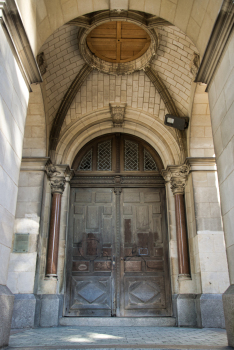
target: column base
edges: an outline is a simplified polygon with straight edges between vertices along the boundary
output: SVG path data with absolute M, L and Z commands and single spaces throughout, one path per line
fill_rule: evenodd
M 197 327 L 197 316 L 195 304 L 196 296 L 196 294 L 176 294 L 172 296 L 173 308 L 173 312 L 176 317 L 177 326 L 180 327 Z
M 11 292 L 6 286 L 0 285 L 0 348 L 2 348 L 8 346 L 9 339 L 11 327 L 11 322 L 14 303 L 14 296 Z
M 228 341 L 228 345 L 234 347 L 234 285 L 231 285 L 226 291 L 223 295 L 222 300 L 223 298 L 223 304 L 225 321 L 227 334 Z
M 40 321 L 39 326 L 42 327 L 55 327 L 59 325 L 59 317 L 62 317 L 63 299 L 63 295 L 46 294 L 41 296 L 41 302 Z
M 203 328 L 225 328 L 224 311 L 223 309 L 222 294 L 199 294 L 201 295 L 197 295 L 196 302 L 197 317 L 198 327 Z
M 40 314 L 40 297 L 36 295 L 32 294 L 16 294 L 15 297 L 13 312 L 11 325 L 12 329 L 16 329 L 33 328 L 38 326 L 39 325 L 38 321 L 38 317 Z
M 191 276 L 188 274 L 179 274 L 178 279 L 179 281 L 190 280 L 191 280 Z

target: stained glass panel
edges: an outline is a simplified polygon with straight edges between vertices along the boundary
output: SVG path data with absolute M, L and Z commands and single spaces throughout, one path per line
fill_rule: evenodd
M 97 169 L 103 171 L 111 171 L 111 140 L 110 140 L 98 144 L 98 162 Z
M 157 167 L 155 162 L 153 158 L 149 152 L 145 149 L 144 150 L 144 171 L 157 171 Z
M 138 159 L 138 143 L 133 142 L 129 140 L 125 140 L 125 162 L 124 160 L 125 167 L 125 171 L 134 171 L 139 170 Z
M 81 163 L 80 164 L 78 170 L 88 171 L 92 171 L 92 149 L 90 149 L 85 155 L 82 159 Z

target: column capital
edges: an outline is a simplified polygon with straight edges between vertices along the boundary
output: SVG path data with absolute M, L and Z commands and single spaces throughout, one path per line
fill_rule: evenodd
M 65 188 L 65 183 L 70 181 L 73 175 L 73 172 L 68 165 L 56 165 L 50 164 L 46 166 L 46 171 L 51 184 L 51 188 L 52 194 L 57 193 L 62 195 Z
M 190 169 L 190 165 L 184 164 L 182 165 L 174 166 L 167 166 L 167 168 L 161 171 L 161 173 L 166 182 L 170 182 L 171 186 L 171 189 L 174 195 L 179 194 L 183 194 Z

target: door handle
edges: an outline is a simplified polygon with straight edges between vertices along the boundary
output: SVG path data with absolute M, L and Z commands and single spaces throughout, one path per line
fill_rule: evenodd
M 115 255 L 113 255 L 112 261 L 112 265 L 115 266 Z

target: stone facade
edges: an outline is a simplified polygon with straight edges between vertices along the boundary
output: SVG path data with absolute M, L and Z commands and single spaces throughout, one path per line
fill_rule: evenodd
M 234 282 L 233 189 L 234 160 L 233 155 L 233 104 L 234 98 L 232 86 L 234 74 L 233 46 L 234 42 L 233 30 L 229 34 L 221 56 L 211 77 L 195 83 L 194 57 L 203 66 L 202 59 L 208 55 L 206 48 L 209 38 L 214 36 L 213 28 L 217 15 L 221 16 L 233 3 L 225 0 L 221 9 L 222 1 L 177 0 L 143 1 L 122 0 L 120 9 L 117 1 L 97 0 L 90 1 L 78 0 L 30 1 L 16 0 L 31 46 L 30 51 L 31 58 L 43 52 L 47 67 L 40 85 L 27 86 L 24 74 L 17 60 L 18 55 L 8 43 L 4 23 L 0 30 L 0 68 L 1 72 L 0 95 L 0 169 L 1 173 L 0 224 L 0 263 L 2 267 L 0 275 L 0 319 L 7 320 L 1 325 L 0 346 L 7 346 L 11 321 L 13 328 L 42 327 L 58 326 L 62 312 L 65 289 L 66 244 L 68 232 L 71 168 L 74 159 L 83 146 L 96 137 L 110 133 L 124 133 L 136 136 L 147 142 L 157 151 L 165 169 L 186 167 L 187 171 L 180 194 L 184 193 L 186 211 L 190 274 L 184 278 L 179 278 L 178 255 L 173 178 L 165 179 L 170 271 L 173 311 L 178 326 L 225 328 L 224 315 L 225 314 L 229 343 L 233 347 L 233 286 Z M 56 149 L 50 150 L 50 135 L 54 119 L 61 105 L 66 105 L 66 93 L 83 67 L 85 63 L 79 52 L 77 39 L 78 29 L 77 24 L 68 22 L 90 12 L 110 10 L 111 9 L 141 11 L 160 18 L 165 22 L 154 29 L 159 37 L 159 47 L 151 66 L 162 83 L 158 88 L 143 70 L 124 75 L 111 75 L 92 69 L 74 96 L 64 115 L 56 141 Z M 57 275 L 53 277 L 46 277 L 46 268 L 52 194 L 51 185 L 52 178 L 46 174 L 49 166 L 60 166 L 69 170 L 65 175 L 61 206 Z M 163 124 L 171 100 L 178 116 L 189 117 L 189 128 L 181 132 Z M 110 104 L 126 106 L 123 122 L 113 126 Z M 16 252 L 13 247 L 18 235 L 27 235 L 28 242 L 27 252 Z M 0 11 L 9 5 L 7 0 L 0 3 Z M 222 294 L 224 305 L 223 313 Z

